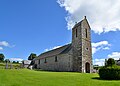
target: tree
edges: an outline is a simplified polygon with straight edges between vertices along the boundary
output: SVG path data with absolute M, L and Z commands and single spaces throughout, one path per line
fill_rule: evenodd
M 11 61 L 9 59 L 5 59 L 5 62 L 8 63 Z
M 37 57 L 36 54 L 33 53 L 32 52 L 28 58 L 28 60 L 32 60 Z
M 34 63 L 34 61 L 31 61 L 30 65 L 33 65 Z
M 15 62 L 18 63 L 19 63 L 19 61 Z
M 115 65 L 115 60 L 113 58 L 109 58 L 107 61 L 107 66 L 111 66 Z
M 97 70 L 99 69 L 99 65 L 93 65 L 93 68 Z
M 13 61 L 13 63 L 16 63 L 16 61 Z
M 13 61 L 12 63 L 18 64 L 20 62 L 18 61 Z
M 5 56 L 3 55 L 5 54 L 0 53 L 0 61 L 4 61 Z

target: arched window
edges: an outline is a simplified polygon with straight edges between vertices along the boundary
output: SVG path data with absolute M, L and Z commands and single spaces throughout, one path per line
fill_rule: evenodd
M 76 38 L 77 36 L 77 28 L 76 30 Z
M 86 73 L 90 73 L 90 64 L 87 62 L 86 61 L 85 66 Z
M 47 63 L 46 57 L 44 63 Z
M 40 58 L 39 60 L 39 65 L 40 63 Z
M 55 62 L 59 61 L 58 60 L 56 55 L 55 58 Z
M 87 29 L 85 29 L 86 35 L 86 39 L 87 37 Z

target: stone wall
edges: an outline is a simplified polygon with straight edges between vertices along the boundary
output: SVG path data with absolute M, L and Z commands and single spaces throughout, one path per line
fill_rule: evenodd
M 82 72 L 81 69 L 82 61 L 81 63 L 82 59 L 82 48 L 81 35 L 81 23 L 79 23 L 76 25 L 75 26 L 72 30 L 72 51 L 73 65 L 73 71 L 77 71 Z M 76 37 L 76 35 L 77 35 L 77 36 Z
M 39 56 L 35 61 L 36 66 L 37 64 L 37 68 L 45 70 L 54 71 L 76 71 L 83 72 L 85 73 L 87 68 L 87 71 L 89 67 L 89 72 L 92 72 L 92 56 L 91 39 L 91 35 L 90 31 L 91 33 L 90 27 L 87 21 L 86 16 L 82 21 L 76 24 L 72 30 L 72 46 L 71 50 L 67 53 L 65 54 L 61 54 L 57 55 L 57 62 L 55 62 L 55 57 L 56 57 L 54 53 L 54 56 L 52 56 L 43 58 L 39 58 Z M 46 62 L 45 63 L 45 58 L 46 58 Z M 88 65 L 90 66 L 85 66 Z M 87 63 L 89 64 L 86 64 Z
M 82 21 L 75 25 L 75 26 L 72 30 L 72 50 L 73 56 L 72 54 L 73 58 L 73 70 L 76 71 L 82 72 L 86 72 L 86 63 L 89 63 L 90 65 L 90 71 L 91 73 L 92 63 L 92 55 L 91 44 L 91 40 L 90 27 L 88 23 L 86 18 L 85 17 Z M 76 35 L 77 33 L 77 37 Z
M 91 32 L 90 27 L 86 19 L 84 19 L 81 25 L 82 31 L 82 72 L 86 72 L 85 65 L 87 62 L 90 64 L 90 72 L 92 72 L 92 54 L 91 41 Z M 87 32 L 88 33 L 86 33 L 86 32 Z M 86 35 L 87 34 L 87 37 Z
M 70 54 L 59 54 L 61 55 L 57 55 L 57 63 L 56 61 L 55 63 L 55 58 L 56 56 L 46 57 L 46 61 L 45 63 L 45 58 L 41 59 L 37 59 L 40 60 L 40 63 L 37 63 L 37 66 L 39 69 L 53 71 L 72 71 L 72 58 Z

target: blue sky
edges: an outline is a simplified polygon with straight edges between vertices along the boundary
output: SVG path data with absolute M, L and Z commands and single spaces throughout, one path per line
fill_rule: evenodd
M 89 12 L 88 7 L 89 9 L 89 3 L 87 4 L 78 0 L 76 0 L 72 2 L 72 0 L 33 0 L 1 0 L 0 3 L 0 53 L 4 54 L 6 58 L 8 58 L 12 60 L 16 60 L 27 59 L 27 58 L 30 54 L 31 53 L 35 53 L 38 55 L 43 52 L 47 50 L 61 46 L 71 42 L 71 33 L 72 35 L 70 28 L 73 26 L 75 21 L 79 21 L 84 17 L 82 16 L 86 15 L 90 24 L 92 31 L 91 31 L 93 50 L 93 60 L 94 64 L 103 65 L 104 59 L 109 57 L 113 58 L 118 59 L 120 55 L 120 50 L 119 46 L 120 42 L 120 38 L 119 24 L 118 26 L 119 20 L 118 22 L 116 21 L 120 19 L 118 16 L 117 18 L 117 12 L 118 14 L 120 10 L 117 11 L 116 14 L 112 14 L 116 17 L 107 16 L 109 17 L 107 18 L 103 15 L 107 14 L 107 10 L 105 14 L 101 11 L 97 13 L 102 13 L 98 15 L 96 13 L 96 9 L 92 9 L 92 8 L 97 5 L 93 5 L 97 2 L 91 3 L 93 4 L 91 8 L 91 9 L 93 13 Z M 108 5 L 108 9 L 109 9 L 109 5 L 105 2 L 101 0 Z M 118 7 L 116 5 L 116 3 L 114 7 Z M 98 8 L 99 10 L 103 8 Z M 81 7 L 81 3 L 83 3 L 82 5 Z M 75 5 L 73 4 L 78 3 Z M 107 22 L 110 21 L 112 22 Z

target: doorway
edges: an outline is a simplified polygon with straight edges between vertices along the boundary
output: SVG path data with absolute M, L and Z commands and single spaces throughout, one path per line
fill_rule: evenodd
M 86 73 L 90 73 L 90 64 L 87 62 L 86 61 L 85 67 Z

